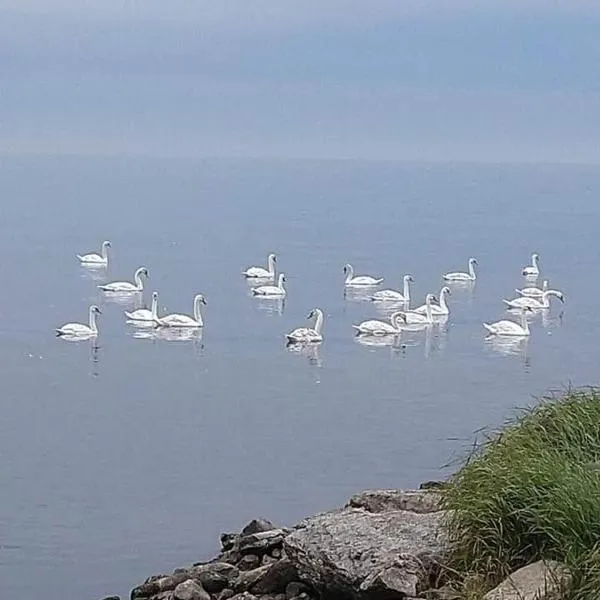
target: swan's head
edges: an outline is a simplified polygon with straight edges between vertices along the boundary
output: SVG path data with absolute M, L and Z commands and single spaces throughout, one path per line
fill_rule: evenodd
M 96 314 L 101 315 L 102 313 L 100 309 L 97 305 L 92 305 L 90 308 L 90 312 Z
M 157 300 L 158 298 L 158 292 L 156 291 L 155 290 L 152 294 L 152 298 L 153 300 Z
M 408 274 L 406 275 L 403 278 L 405 282 L 414 282 L 413 276 Z
M 558 292 L 554 294 L 560 301 L 564 303 L 564 294 L 562 292 Z
M 532 262 L 535 263 L 538 261 L 539 261 L 539 254 L 535 253 L 533 253 L 532 256 Z
M 106 248 L 111 247 L 111 242 L 107 240 L 102 243 L 102 246 Z
M 277 261 L 276 255 L 274 253 L 270 253 L 268 256 L 268 261 L 272 261 L 272 262 L 276 263 Z
M 451 295 L 451 290 L 448 286 L 444 286 L 440 291 L 440 296 L 445 295 Z
M 205 297 L 201 294 L 197 294 L 195 298 L 195 302 L 198 302 L 206 306 L 207 304 Z
M 316 308 L 315 308 L 311 310 L 307 317 L 307 319 L 315 318 L 321 313 L 320 309 Z
M 426 297 L 426 303 L 438 302 L 437 301 L 437 299 L 434 294 L 429 293 Z
M 149 277 L 149 273 L 147 268 L 145 267 L 141 267 L 137 269 L 136 274 L 137 275 L 139 276 L 143 275 L 148 278 Z
M 392 323 L 393 324 L 394 324 L 399 320 L 406 324 L 407 323 L 406 316 L 405 312 L 404 312 L 399 311 L 392 314 L 390 319 Z
M 471 265 L 473 266 L 478 264 L 477 260 L 474 258 L 470 258 L 469 261 L 469 265 Z
M 343 272 L 346 274 L 351 271 L 352 271 L 352 266 L 349 264 L 345 264 L 343 268 Z

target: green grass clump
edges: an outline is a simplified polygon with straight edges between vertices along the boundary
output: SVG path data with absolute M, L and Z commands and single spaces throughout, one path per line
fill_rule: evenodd
M 458 572 L 482 574 L 492 584 L 516 569 L 543 558 L 559 560 L 568 563 L 574 577 L 573 598 L 600 598 L 600 465 L 594 465 L 600 458 L 600 389 L 568 390 L 563 396 L 546 398 L 537 406 L 522 411 L 499 432 L 489 435 L 442 491 L 443 506 L 448 510 L 447 528 L 452 547 L 452 568 Z

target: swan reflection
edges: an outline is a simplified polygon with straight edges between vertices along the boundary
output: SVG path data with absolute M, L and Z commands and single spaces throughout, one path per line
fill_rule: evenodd
M 485 338 L 485 343 L 495 352 L 507 356 L 521 356 L 527 361 L 527 352 L 529 336 L 516 336 L 514 337 L 490 335 Z
M 102 298 L 103 302 L 116 304 L 128 307 L 135 309 L 143 308 L 143 296 L 142 292 L 116 292 L 104 291 L 102 294 Z
M 103 265 L 101 264 L 97 265 L 89 264 L 82 263 L 80 267 L 80 273 L 82 278 L 88 279 L 93 281 L 100 282 L 106 281 L 108 273 L 107 265 Z
M 321 342 L 297 343 L 286 342 L 286 348 L 288 352 L 302 356 L 308 360 L 309 364 L 321 367 L 322 365 L 322 359 L 320 354 Z
M 377 336 L 373 335 L 359 334 L 354 337 L 354 341 L 362 346 L 375 348 L 388 347 L 400 347 L 400 334 L 390 334 Z
M 137 328 L 131 332 L 132 337 L 136 339 L 155 340 L 174 342 L 191 342 L 201 343 L 203 333 L 201 328 L 155 327 L 150 328 Z
M 285 306 L 285 298 L 270 298 L 254 296 L 256 308 L 260 311 L 270 315 L 275 315 L 279 316 L 283 315 L 283 313 Z

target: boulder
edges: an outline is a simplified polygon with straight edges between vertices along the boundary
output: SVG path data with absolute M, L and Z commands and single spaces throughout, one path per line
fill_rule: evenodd
M 252 570 L 258 567 L 261 563 L 261 559 L 257 555 L 253 554 L 247 554 L 242 556 L 239 561 L 237 567 L 242 571 Z
M 252 586 L 250 591 L 255 594 L 260 595 L 280 593 L 284 593 L 287 585 L 293 581 L 298 579 L 298 575 L 295 565 L 288 559 L 282 559 L 266 567 L 268 569 L 256 583 Z
M 347 597 L 362 598 L 366 596 L 392 599 L 418 596 L 418 592 L 430 587 L 430 582 L 438 575 L 431 570 L 438 569 L 447 546 L 441 527 L 444 511 L 432 510 L 436 505 L 429 492 L 367 492 L 353 498 L 348 507 L 306 519 L 284 540 L 285 553 L 296 567 L 301 580 L 308 582 L 323 593 L 339 594 Z M 363 508 L 353 508 L 357 504 Z
M 260 555 L 282 545 L 285 533 L 282 529 L 273 529 L 273 530 L 247 535 L 239 538 L 238 543 L 239 552 L 242 554 L 258 554 Z
M 231 586 L 229 584 L 236 580 L 239 574 L 239 569 L 231 564 L 222 562 L 214 562 L 195 566 L 188 571 L 192 578 L 200 582 L 206 591 L 212 594 L 217 593 L 226 588 Z
M 291 600 L 299 596 L 300 594 L 310 592 L 309 588 L 306 584 L 297 581 L 293 581 L 286 586 L 285 593 L 286 600 Z
M 243 536 L 250 535 L 263 532 L 270 531 L 277 528 L 271 522 L 265 519 L 253 519 L 242 529 L 241 534 Z
M 173 595 L 174 600 L 211 600 L 210 596 L 199 583 L 192 579 L 189 579 L 179 584 L 175 589 Z
M 565 595 L 565 591 L 569 586 L 571 578 L 567 567 L 561 563 L 554 561 L 538 561 L 514 572 L 499 585 L 484 596 L 484 600 L 561 600 Z
M 232 589 L 228 588 L 224 588 L 217 596 L 217 600 L 228 600 L 233 597 L 235 593 Z

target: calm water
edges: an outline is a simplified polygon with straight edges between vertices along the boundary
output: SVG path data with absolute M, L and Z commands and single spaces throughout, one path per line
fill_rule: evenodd
M 597 382 L 598 284 L 600 169 L 577 167 L 433 166 L 374 163 L 180 162 L 58 159 L 0 162 L 0 457 L 2 464 L 0 507 L 0 577 L 5 598 L 93 598 L 127 591 L 148 575 L 214 554 L 219 531 L 236 529 L 258 514 L 289 525 L 305 515 L 344 503 L 350 494 L 368 487 L 408 487 L 448 473 L 442 466 L 465 447 L 478 427 L 500 424 L 514 408 L 552 387 Z M 86 321 L 88 304 L 100 301 L 95 282 L 73 259 L 76 252 L 96 251 L 105 237 L 114 244 L 108 279 L 130 279 L 136 266 L 147 265 L 151 276 L 145 298 L 159 289 L 161 310 L 190 312 L 194 293 L 206 295 L 205 331 L 201 342 L 137 339 L 125 324 L 121 306 L 103 301 L 98 347 L 55 339 L 52 328 L 69 320 Z M 479 278 L 473 291 L 458 291 L 450 298 L 452 315 L 444 331 L 407 336 L 405 349 L 362 347 L 353 337 L 350 324 L 377 314 L 370 303 L 344 299 L 342 265 L 351 261 L 358 272 L 385 276 L 387 286 L 399 288 L 403 273 L 415 275 L 414 296 L 419 305 L 427 291 L 438 291 L 442 272 L 465 268 L 469 255 L 479 258 Z M 524 347 L 486 344 L 481 321 L 505 316 L 501 300 L 523 283 L 519 273 L 532 251 L 541 253 L 543 275 L 567 294 L 565 306 L 555 305 L 547 319 L 534 319 L 532 337 Z M 249 265 L 260 264 L 274 250 L 288 279 L 288 297 L 280 314 L 250 297 L 240 272 Z M 325 341 L 316 356 L 286 351 L 282 335 L 301 324 L 314 305 L 325 309 Z

